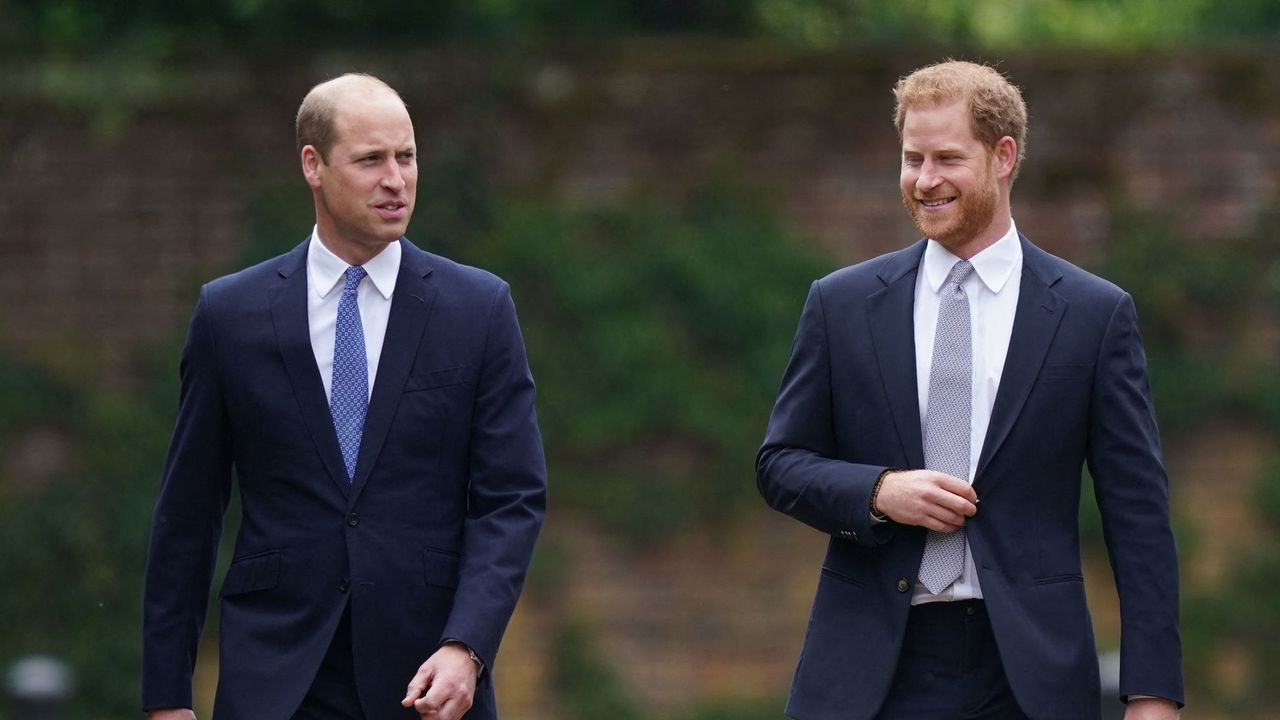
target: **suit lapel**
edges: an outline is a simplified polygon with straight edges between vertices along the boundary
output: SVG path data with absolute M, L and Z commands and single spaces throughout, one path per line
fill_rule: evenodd
M 1008 351 L 976 473 L 975 482 L 980 481 L 984 470 L 1009 434 L 1034 384 L 1067 306 L 1066 301 L 1051 288 L 1061 277 L 1061 273 L 1052 263 L 1049 256 L 1020 235 L 1023 252 L 1023 267 L 1018 301 Z
M 306 258 L 308 245 L 308 240 L 283 257 L 278 270 L 279 279 L 269 292 L 272 319 L 278 344 L 304 423 L 331 478 L 345 496 L 349 491 L 349 484 L 323 386 L 311 344 L 308 319 Z
M 426 253 L 402 238 L 402 255 L 378 368 L 366 418 L 349 502 L 354 506 L 367 481 L 385 440 L 419 347 L 437 290 L 426 280 L 431 273 Z
M 867 304 L 872 341 L 892 416 L 908 467 L 924 467 L 924 461 L 916 373 L 913 315 L 916 273 L 925 247 L 925 240 L 890 256 L 877 274 L 885 286 L 868 297 Z

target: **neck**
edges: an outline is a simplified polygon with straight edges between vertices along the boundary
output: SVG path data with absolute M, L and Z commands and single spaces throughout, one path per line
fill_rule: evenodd
M 390 241 L 375 240 L 361 241 L 345 238 L 332 224 L 321 222 L 318 218 L 317 225 L 320 242 L 337 257 L 349 265 L 354 266 L 361 266 L 378 255 L 389 245 Z
M 947 247 L 947 250 L 960 259 L 969 260 L 998 241 L 1007 234 L 1012 224 L 1011 216 L 1008 212 L 998 213 L 991 223 L 978 235 L 953 247 Z

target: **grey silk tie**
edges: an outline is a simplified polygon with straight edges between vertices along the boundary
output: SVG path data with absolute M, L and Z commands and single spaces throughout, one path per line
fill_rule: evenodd
M 969 301 L 961 283 L 974 271 L 969 261 L 960 260 L 953 266 L 943 286 L 934 342 L 924 431 L 923 436 L 926 469 L 945 473 L 967 481 L 969 475 L 972 390 L 972 339 Z M 932 594 L 939 594 L 960 576 L 964 566 L 966 534 L 963 528 L 950 534 L 929 530 L 919 573 L 919 580 Z

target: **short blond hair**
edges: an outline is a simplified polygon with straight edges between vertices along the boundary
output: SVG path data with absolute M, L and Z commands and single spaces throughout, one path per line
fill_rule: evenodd
M 973 134 L 989 148 L 993 148 L 1002 137 L 1009 136 L 1017 143 L 1017 155 L 1011 179 L 1016 177 L 1025 156 L 1027 125 L 1027 109 L 1020 90 L 992 66 L 951 59 L 918 69 L 899 80 L 893 90 L 895 97 L 895 124 L 901 140 L 906 113 L 909 108 L 967 101 Z

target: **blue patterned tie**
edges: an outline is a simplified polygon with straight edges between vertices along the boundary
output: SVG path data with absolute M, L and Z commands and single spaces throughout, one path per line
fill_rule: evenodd
M 363 329 L 358 305 L 357 288 L 367 272 L 361 267 L 353 266 L 346 269 L 343 293 L 338 304 L 331 388 L 331 412 L 349 482 L 353 480 L 368 403 L 368 366 Z
M 967 482 L 969 474 L 972 394 L 972 340 L 969 302 L 961 283 L 974 271 L 970 262 L 961 260 L 954 265 L 944 283 L 935 333 L 924 432 L 925 468 L 951 475 Z M 933 594 L 940 593 L 960 576 L 964 566 L 966 534 L 962 528 L 950 533 L 929 531 L 919 573 L 920 582 Z

